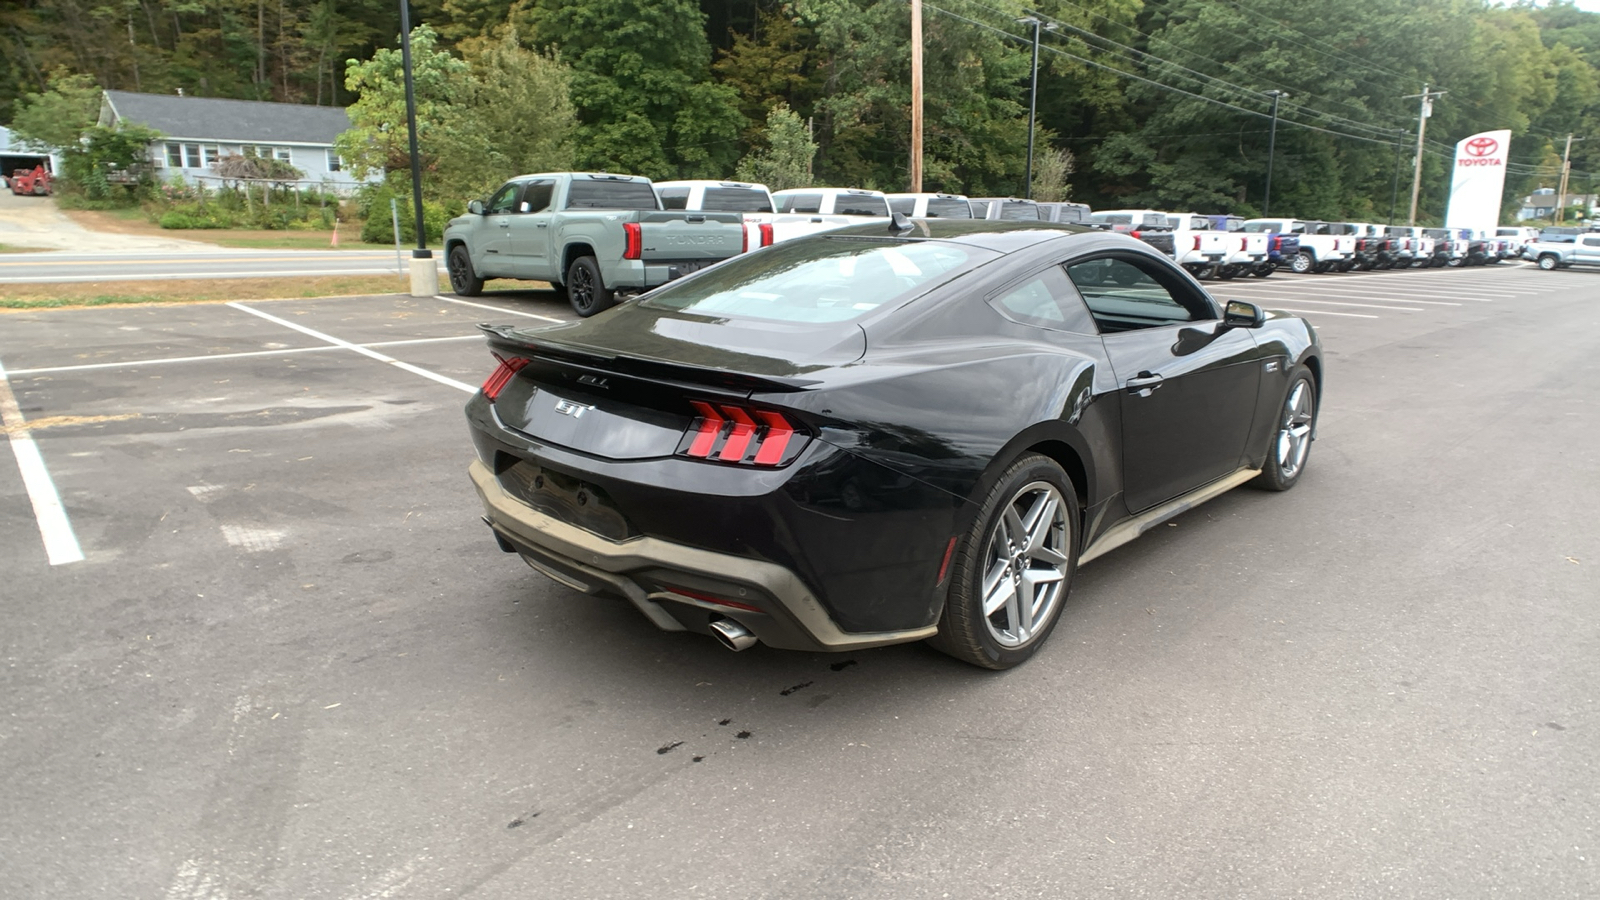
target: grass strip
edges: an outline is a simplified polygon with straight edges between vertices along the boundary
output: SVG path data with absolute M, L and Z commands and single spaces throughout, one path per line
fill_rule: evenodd
M 394 275 L 360 276 L 278 277 L 243 279 L 210 279 L 118 282 L 13 284 L 0 285 L 0 310 L 53 309 L 141 304 L 221 302 L 244 300 L 390 294 L 404 292 L 405 285 Z

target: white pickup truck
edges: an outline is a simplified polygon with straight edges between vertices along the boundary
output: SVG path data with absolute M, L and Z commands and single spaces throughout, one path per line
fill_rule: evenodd
M 1247 220 L 1243 227 L 1248 231 L 1282 234 L 1293 234 L 1299 236 L 1299 252 L 1290 262 L 1290 269 L 1296 273 L 1325 272 L 1350 267 L 1353 263 L 1355 237 L 1325 234 L 1326 223 L 1304 220 L 1259 218 Z
M 831 214 L 813 214 L 805 212 L 804 207 L 817 206 L 800 197 L 800 211 L 790 212 L 783 207 L 783 196 L 804 192 L 783 191 L 773 195 L 764 184 L 726 181 L 683 180 L 655 183 L 654 187 L 664 209 L 700 212 L 737 211 L 743 214 L 746 231 L 744 246 L 746 252 L 807 235 L 860 223 L 859 214 Z M 872 215 L 888 215 L 887 211 Z
M 1270 276 L 1276 267 L 1269 259 L 1271 236 L 1265 233 L 1244 231 L 1244 221 L 1241 217 L 1223 214 L 1207 215 L 1213 229 L 1227 234 L 1228 255 L 1217 273 L 1218 277 L 1225 279 L 1247 274 L 1263 277 Z
M 1193 213 L 1169 213 L 1163 213 L 1174 236 L 1174 260 L 1198 278 L 1205 279 L 1216 277 L 1227 263 L 1231 246 L 1238 246 L 1238 240 L 1230 241 L 1227 232 L 1215 230 L 1209 218 Z M 1231 270 L 1230 275 L 1237 274 L 1237 270 Z
M 891 212 L 901 213 L 912 218 L 973 218 L 972 208 L 967 198 L 963 195 L 940 193 L 893 193 L 886 195 Z

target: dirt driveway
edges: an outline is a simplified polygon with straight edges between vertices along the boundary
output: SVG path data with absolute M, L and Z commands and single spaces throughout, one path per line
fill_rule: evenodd
M 101 253 L 105 252 L 136 251 L 233 252 L 212 244 L 170 238 L 128 235 L 91 231 L 74 222 L 59 210 L 52 198 L 14 195 L 8 190 L 0 190 L 0 245 L 15 248 Z

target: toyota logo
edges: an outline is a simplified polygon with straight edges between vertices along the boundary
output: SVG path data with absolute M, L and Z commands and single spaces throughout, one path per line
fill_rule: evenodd
M 1477 137 L 1465 142 L 1464 149 L 1472 157 L 1484 157 L 1492 155 L 1498 150 L 1498 142 L 1494 139 L 1487 137 Z

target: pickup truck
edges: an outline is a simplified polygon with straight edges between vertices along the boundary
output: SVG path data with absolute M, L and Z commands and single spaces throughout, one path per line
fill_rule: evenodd
M 1423 268 L 1435 265 L 1435 241 L 1425 233 L 1425 229 L 1414 226 L 1390 226 L 1385 229 L 1386 234 L 1399 241 L 1399 251 L 1404 264 L 1419 268 Z
M 1124 234 L 1144 241 L 1169 256 L 1174 256 L 1176 244 L 1166 217 L 1163 213 L 1148 210 L 1126 211 L 1094 211 L 1090 217 L 1090 224 L 1098 228 Z
M 1424 229 L 1424 234 L 1435 240 L 1434 265 L 1445 265 L 1455 267 L 1462 266 L 1468 258 L 1469 244 L 1454 230 L 1442 228 Z
M 892 213 L 901 213 L 912 218 L 974 218 L 968 198 L 961 195 L 941 193 L 895 193 L 886 195 Z
M 723 181 L 686 180 L 654 183 L 654 189 L 665 209 L 698 212 L 714 212 L 736 211 L 742 214 L 745 225 L 744 249 L 748 251 L 815 233 L 859 223 L 859 218 L 842 215 L 826 215 L 777 213 L 778 202 L 764 184 Z
M 478 296 L 487 278 L 540 280 L 566 292 L 577 315 L 588 317 L 615 304 L 616 292 L 645 290 L 741 253 L 746 232 L 740 212 L 663 211 L 648 178 L 600 173 L 547 173 L 521 176 L 508 181 L 485 201 L 471 200 L 467 214 L 450 220 L 443 237 L 451 289 L 463 296 Z
M 1217 273 L 1219 278 L 1229 279 L 1246 273 L 1260 278 L 1270 276 L 1277 266 L 1270 259 L 1272 244 L 1275 236 L 1263 233 L 1248 232 L 1244 230 L 1242 217 L 1224 214 L 1214 214 L 1206 216 L 1213 230 L 1227 234 L 1228 255 Z
M 1064 202 L 1042 202 L 1038 203 L 1041 219 L 1046 222 L 1072 224 L 1090 224 L 1091 218 L 1091 209 L 1087 204 Z
M 1209 279 L 1219 274 L 1230 254 L 1230 246 L 1237 246 L 1237 241 L 1230 243 L 1228 233 L 1214 229 L 1209 218 L 1192 213 L 1168 213 L 1164 214 L 1173 233 L 1174 259 L 1198 279 Z M 1236 269 L 1230 274 L 1238 274 Z
M 1368 223 L 1332 223 L 1335 228 L 1354 237 L 1354 270 L 1392 269 L 1400 259 L 1399 247 L 1401 240 L 1388 236 L 1383 227 Z
M 1555 234 L 1547 230 L 1534 240 L 1525 244 L 1522 253 L 1524 259 L 1535 262 L 1539 268 L 1546 271 L 1578 265 L 1600 265 L 1600 234 Z
M 973 198 L 969 201 L 975 217 L 990 220 L 1019 221 L 1038 221 L 1044 219 L 1037 203 L 1033 200 L 1014 198 Z
M 1352 263 L 1354 239 L 1330 234 L 1326 223 L 1322 222 L 1290 219 L 1250 219 L 1243 224 L 1246 231 L 1299 236 L 1299 245 L 1295 254 L 1289 260 L 1290 269 L 1296 273 L 1327 272 L 1337 268 L 1347 269 Z

